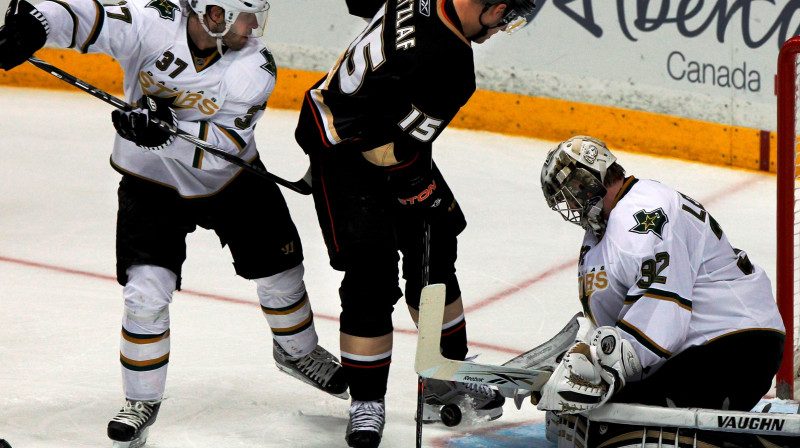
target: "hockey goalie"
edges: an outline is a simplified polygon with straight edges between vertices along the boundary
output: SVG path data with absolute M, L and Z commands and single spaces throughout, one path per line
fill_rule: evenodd
M 769 391 L 781 361 L 785 331 L 766 272 L 750 261 L 745 252 L 732 247 L 720 225 L 699 202 L 661 183 L 629 177 L 602 140 L 579 135 L 561 143 L 549 152 L 541 172 L 541 184 L 548 207 L 586 231 L 581 248 L 578 268 L 580 301 L 585 316 L 575 339 L 540 392 L 532 394 L 539 410 L 548 410 L 549 438 L 561 447 L 654 447 L 671 446 L 778 447 L 800 446 L 797 415 L 749 413 Z

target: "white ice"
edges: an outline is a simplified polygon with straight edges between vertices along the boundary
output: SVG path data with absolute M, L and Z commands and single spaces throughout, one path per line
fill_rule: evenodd
M 83 93 L 0 87 L 0 359 L 0 436 L 17 448 L 88 447 L 111 446 L 105 434 L 107 422 L 123 403 L 118 355 L 121 312 L 121 288 L 116 282 L 114 248 L 117 173 L 108 164 L 114 131 L 110 121 L 111 107 Z M 278 371 L 273 362 L 269 330 L 256 301 L 255 285 L 235 275 L 229 254 L 219 244 L 213 232 L 200 229 L 188 238 L 188 259 L 184 267 L 182 292 L 177 292 L 171 310 L 171 352 L 166 398 L 147 446 L 154 448 L 222 447 L 343 447 L 348 403 L 323 394 Z M 565 222 L 545 206 L 539 184 L 539 171 L 550 142 L 448 128 L 435 145 L 435 157 L 465 211 L 470 225 L 460 238 L 458 270 L 467 310 L 471 354 L 479 353 L 482 363 L 500 363 L 548 338 L 579 310 L 575 265 L 583 230 Z M 720 223 L 734 245 L 743 249 L 775 279 L 775 176 L 619 152 L 618 157 L 630 174 L 662 181 L 702 202 Z M 330 269 L 310 197 L 284 191 L 305 247 L 307 283 L 322 344 L 338 355 L 339 273 Z M 387 423 L 381 448 L 413 447 L 416 377 L 413 368 L 416 331 L 401 301 L 394 317 L 396 329 L 387 404 Z M 297 111 L 269 110 L 257 128 L 258 145 L 269 170 L 290 180 L 301 178 L 308 163 L 293 138 Z M 507 401 L 502 420 L 467 424 L 454 429 L 426 425 L 423 433 L 425 446 L 447 446 L 447 439 L 492 426 L 515 425 L 543 418 L 528 402 L 519 412 Z M 252 203 L 268 216 L 270 204 Z

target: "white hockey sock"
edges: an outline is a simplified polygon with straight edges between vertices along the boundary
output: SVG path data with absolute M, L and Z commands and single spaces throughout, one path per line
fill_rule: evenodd
M 137 265 L 127 269 L 128 281 L 123 290 L 125 309 L 122 321 L 122 329 L 120 341 L 120 361 L 122 365 L 123 388 L 126 398 L 149 401 L 162 399 L 164 393 L 170 349 L 169 328 L 169 307 L 176 284 L 177 276 L 167 269 L 149 265 Z
M 318 340 L 313 321 L 313 315 L 303 280 L 304 269 L 302 264 L 273 276 L 256 279 L 258 296 L 262 311 L 272 331 L 274 338 L 288 354 L 294 357 L 301 357 L 307 355 L 317 346 Z

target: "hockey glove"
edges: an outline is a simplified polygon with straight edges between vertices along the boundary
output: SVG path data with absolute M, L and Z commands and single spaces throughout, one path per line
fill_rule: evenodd
M 25 0 L 20 0 L 17 13 L 10 11 L 6 13 L 6 24 L 0 28 L 0 68 L 7 71 L 23 63 L 45 44 L 49 33 L 49 25 L 46 19 L 38 10 Z
M 569 414 L 581 412 L 596 408 L 604 404 L 618 391 L 624 386 L 627 379 L 640 375 L 642 370 L 638 357 L 629 342 L 621 338 L 617 330 L 612 327 L 600 327 L 590 337 L 590 342 L 578 341 L 572 346 L 542 390 L 542 394 L 537 406 L 538 410 L 546 410 Z
M 117 132 L 121 137 L 131 141 L 148 150 L 160 150 L 170 145 L 175 140 L 175 135 L 163 129 L 158 125 L 151 121 L 151 116 L 173 127 L 177 124 L 176 112 L 170 107 L 173 101 L 157 97 L 144 95 L 137 103 L 139 108 L 127 112 L 117 109 L 112 112 L 112 121 Z
M 416 214 L 430 221 L 434 221 L 445 215 L 449 208 L 453 206 L 455 200 L 451 191 L 444 181 L 439 170 L 435 166 L 431 168 L 425 167 L 422 161 L 418 160 L 405 167 L 389 171 L 389 184 L 402 209 L 411 214 Z

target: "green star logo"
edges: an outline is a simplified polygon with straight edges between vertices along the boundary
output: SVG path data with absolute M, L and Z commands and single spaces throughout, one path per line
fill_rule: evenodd
M 262 69 L 273 75 L 275 77 L 277 77 L 277 66 L 275 62 L 274 58 L 271 52 L 264 47 L 260 52 L 263 57 L 265 58 L 266 62 L 259 67 Z
M 146 6 L 157 10 L 162 18 L 174 21 L 175 17 L 175 10 L 180 11 L 180 9 L 177 5 L 173 3 L 168 0 L 151 0 Z
M 656 209 L 648 212 L 643 209 L 635 213 L 633 216 L 636 221 L 636 225 L 630 229 L 630 232 L 645 234 L 651 232 L 661 239 L 664 239 L 662 235 L 665 224 L 669 222 L 669 220 L 667 216 L 661 208 Z

